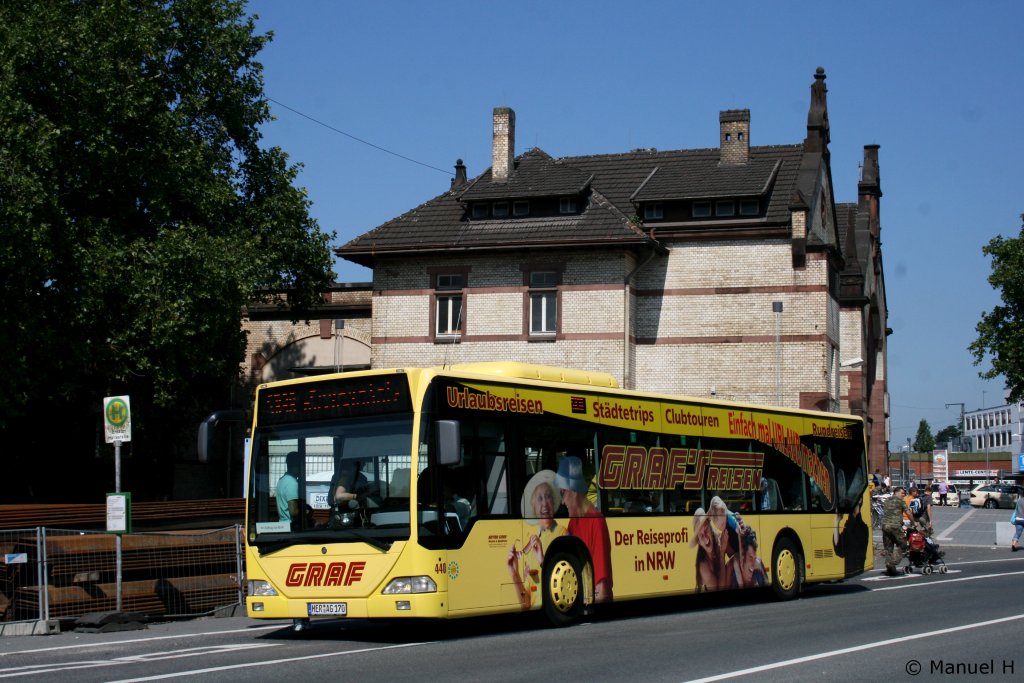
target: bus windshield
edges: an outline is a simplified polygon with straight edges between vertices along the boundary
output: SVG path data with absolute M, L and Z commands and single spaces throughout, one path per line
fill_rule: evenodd
M 343 418 L 257 427 L 253 436 L 248 494 L 248 538 L 262 553 L 297 544 L 362 541 L 385 549 L 395 541 L 409 538 L 409 496 L 412 437 L 412 414 Z

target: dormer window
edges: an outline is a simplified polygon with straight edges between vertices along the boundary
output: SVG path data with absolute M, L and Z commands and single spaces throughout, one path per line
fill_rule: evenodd
M 559 210 L 561 214 L 573 214 L 577 213 L 577 203 L 575 197 L 561 197 L 559 204 Z
M 695 218 L 703 218 L 710 217 L 711 213 L 711 206 L 710 202 L 704 201 L 699 202 L 694 202 L 692 206 L 692 216 Z
M 644 204 L 644 220 L 654 220 L 663 219 L 663 208 L 661 203 Z
M 486 219 L 489 215 L 489 206 L 484 203 L 474 203 L 472 206 L 472 219 Z
M 494 218 L 507 218 L 509 215 L 509 206 L 508 202 L 497 202 L 493 204 L 492 210 L 492 214 Z
M 739 211 L 740 215 L 749 216 L 759 215 L 759 200 L 755 199 L 746 199 L 739 202 Z
M 715 202 L 715 215 L 721 217 L 726 217 L 735 215 L 735 203 L 731 200 L 720 200 Z
M 513 215 L 516 217 L 525 217 L 529 215 L 530 210 L 530 206 L 528 201 L 515 201 L 513 204 Z

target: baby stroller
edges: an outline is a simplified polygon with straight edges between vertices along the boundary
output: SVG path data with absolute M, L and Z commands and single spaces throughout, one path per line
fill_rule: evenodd
M 947 573 L 948 569 L 943 559 L 944 553 L 933 539 L 924 535 L 921 531 L 911 525 L 907 530 L 908 551 L 907 555 L 908 563 L 903 572 L 911 574 L 915 568 L 919 568 L 924 575 L 930 575 L 937 566 L 940 573 Z

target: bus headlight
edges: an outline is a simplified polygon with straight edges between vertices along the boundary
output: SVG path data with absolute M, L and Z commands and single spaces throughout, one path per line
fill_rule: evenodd
M 277 592 L 269 582 L 264 580 L 250 580 L 248 583 L 248 596 L 278 596 Z
M 426 593 L 437 592 L 437 586 L 433 579 L 428 576 L 414 576 L 412 577 L 399 577 L 394 579 L 387 585 L 383 591 L 384 595 L 405 594 Z

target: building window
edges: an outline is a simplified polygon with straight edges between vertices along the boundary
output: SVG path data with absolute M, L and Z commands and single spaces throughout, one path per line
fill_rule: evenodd
M 528 201 L 517 201 L 513 203 L 513 212 L 514 216 L 519 217 L 524 217 L 529 215 L 530 206 Z
M 564 197 L 560 199 L 560 214 L 573 214 L 577 212 L 577 205 L 576 198 L 572 197 Z
M 435 332 L 437 336 L 455 336 L 460 334 L 463 328 L 463 289 L 465 285 L 466 275 L 459 273 L 446 273 L 436 275 L 435 312 Z
M 529 335 L 534 336 L 554 336 L 557 331 L 558 292 L 559 273 L 555 271 L 530 271 L 529 276 Z
M 692 216 L 695 218 L 699 218 L 710 217 L 711 213 L 711 207 L 710 202 L 694 202 L 692 206 Z
M 489 214 L 489 208 L 487 204 L 483 203 L 474 203 L 472 206 L 472 219 L 486 219 Z
M 741 215 L 757 215 L 759 212 L 759 200 L 755 199 L 740 200 L 739 211 Z
M 663 219 L 663 209 L 661 203 L 644 204 L 644 216 L 645 220 L 658 219 Z
M 726 201 L 717 201 L 715 207 L 715 212 L 716 216 L 731 216 L 735 215 L 735 203 L 730 200 Z
M 506 202 L 498 202 L 493 205 L 492 210 L 492 214 L 494 218 L 507 218 L 509 215 L 509 204 Z

